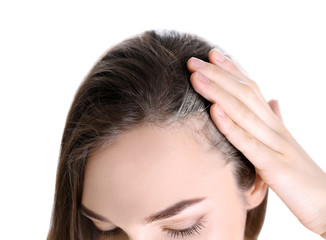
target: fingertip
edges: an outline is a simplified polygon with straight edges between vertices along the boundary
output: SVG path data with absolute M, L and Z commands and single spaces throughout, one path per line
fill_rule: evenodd
M 225 121 L 225 117 L 222 117 L 218 112 L 218 107 L 216 103 L 214 103 L 210 108 L 210 115 L 212 119 L 212 120 L 217 128 L 223 133 L 224 132 L 223 127 Z
M 221 67 L 222 61 L 219 61 L 216 57 L 215 55 L 216 49 L 211 49 L 208 54 L 209 61 L 214 64 Z
M 278 103 L 278 100 L 276 99 L 271 99 L 271 101 Z
M 275 108 L 279 107 L 278 101 L 276 99 L 272 99 L 268 102 L 270 106 L 273 110 L 275 107 L 277 107 Z
M 195 70 L 192 66 L 192 61 L 194 60 L 191 60 L 195 57 L 192 57 L 188 59 L 186 64 L 188 69 L 190 72 L 194 72 Z
M 220 118 L 223 117 L 221 118 L 225 117 L 225 113 L 223 109 L 219 105 L 215 103 L 213 106 L 213 110 L 216 114 L 217 112 L 217 114 Z
M 215 48 L 211 50 L 210 49 L 209 55 L 211 58 L 215 60 L 215 62 L 223 62 L 226 58 L 223 53 L 216 48 Z

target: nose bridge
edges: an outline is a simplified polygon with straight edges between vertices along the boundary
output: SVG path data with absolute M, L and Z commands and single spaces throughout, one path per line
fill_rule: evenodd
M 153 240 L 155 239 L 151 239 L 148 235 L 147 237 L 143 234 L 136 234 L 138 235 L 134 234 L 136 235 L 129 235 L 129 236 L 128 240 Z
M 153 228 L 147 225 L 145 225 L 139 226 L 139 225 L 129 230 L 131 231 L 128 234 L 128 238 L 126 239 L 131 240 L 155 240 L 158 238 L 155 239 L 155 235 L 153 232 Z
M 150 233 L 146 233 L 145 231 L 139 231 L 133 234 L 134 235 L 129 235 L 129 239 L 127 240 L 154 240 L 152 236 L 150 236 Z
M 151 240 L 150 233 L 148 226 L 141 225 L 141 226 L 137 224 L 129 228 L 129 231 L 126 231 L 126 233 L 124 236 L 123 240 Z

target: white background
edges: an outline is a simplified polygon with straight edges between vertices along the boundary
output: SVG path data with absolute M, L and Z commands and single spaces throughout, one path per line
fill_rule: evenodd
M 49 227 L 60 141 L 67 113 L 77 88 L 97 59 L 111 46 L 135 34 L 151 29 L 173 29 L 197 34 L 219 45 L 236 58 L 260 87 L 263 94 L 268 100 L 274 98 L 279 100 L 285 124 L 301 145 L 322 168 L 326 170 L 325 150 L 326 120 L 325 108 L 326 98 L 326 59 L 326 5 L 324 1 L 185 1 L 166 1 L 159 1 L 78 1 L 1 1 L 0 6 L 0 130 L 1 134 L 0 177 L 0 239 L 45 239 Z M 260 239 L 322 239 L 303 227 L 276 195 L 270 192 L 267 215 Z

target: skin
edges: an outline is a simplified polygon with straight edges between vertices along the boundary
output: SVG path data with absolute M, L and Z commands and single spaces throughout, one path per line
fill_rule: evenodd
M 250 160 L 264 181 L 281 199 L 304 226 L 326 239 L 326 174 L 310 157 L 297 142 L 285 127 L 281 119 L 278 103 L 274 100 L 267 103 L 255 82 L 242 73 L 234 63 L 225 57 L 216 49 L 212 49 L 209 53 L 209 62 L 205 62 L 195 58 L 190 58 L 187 64 L 192 74 L 190 79 L 194 89 L 204 97 L 213 103 L 210 112 L 213 120 L 217 127 L 228 139 L 238 149 Z
M 196 223 L 198 218 L 204 216 L 203 226 L 195 235 L 183 237 L 186 239 L 227 240 L 243 240 L 246 215 L 246 211 L 260 204 L 266 193 L 266 186 L 258 176 L 253 188 L 245 192 L 239 192 L 234 178 L 232 164 L 226 165 L 223 159 L 217 151 L 209 151 L 204 143 L 200 144 L 186 128 L 175 126 L 164 128 L 148 126 L 137 128 L 123 135 L 111 145 L 96 151 L 88 160 L 86 165 L 82 201 L 83 206 L 106 218 L 111 222 L 99 221 L 86 214 L 98 229 L 106 231 L 116 228 L 122 229 L 118 234 L 104 239 L 172 239 L 171 235 L 168 235 L 166 229 L 184 229 L 190 227 Z M 160 211 L 181 200 L 197 198 L 205 197 L 206 199 L 181 211 L 178 215 L 151 223 L 144 223 L 144 219 L 152 214 Z
M 209 151 L 179 128 L 170 129 L 152 128 L 139 128 L 128 133 L 115 143 L 96 152 L 88 161 L 86 167 L 82 203 L 93 211 L 110 219 L 111 223 L 100 221 L 90 218 L 99 229 L 108 230 L 118 227 L 122 230 L 119 234 L 107 239 L 171 239 L 165 229 L 183 229 L 195 224 L 197 217 L 205 215 L 205 222 L 197 235 L 187 237 L 193 239 L 243 239 L 245 211 L 259 205 L 265 194 L 267 185 L 277 194 L 304 226 L 326 239 L 326 174 L 309 156 L 296 141 L 282 122 L 278 102 L 274 100 L 266 102 L 256 83 L 243 74 L 234 63 L 225 57 L 214 48 L 209 54 L 209 62 L 204 62 L 192 57 L 187 64 L 192 74 L 190 80 L 195 90 L 213 104 L 210 110 L 211 117 L 218 128 L 234 146 L 238 148 L 256 168 L 259 175 L 252 189 L 240 193 L 234 181 L 231 165 L 224 165 L 222 157 Z M 143 219 L 181 200 L 206 196 L 207 199 L 181 212 L 178 216 L 144 225 Z

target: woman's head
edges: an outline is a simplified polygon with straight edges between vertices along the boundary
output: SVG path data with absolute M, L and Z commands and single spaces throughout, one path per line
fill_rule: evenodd
M 101 230 L 119 229 L 105 239 L 169 239 L 173 238 L 196 239 L 242 239 L 245 234 L 248 239 L 255 239 L 259 232 L 263 222 L 267 198 L 266 187 L 257 176 L 253 166 L 219 131 L 210 118 L 209 109 L 211 103 L 198 94 L 191 86 L 190 75 L 186 63 L 192 55 L 208 62 L 208 52 L 213 48 L 218 48 L 198 36 L 170 31 L 160 33 L 153 31 L 148 31 L 124 41 L 110 49 L 96 64 L 78 89 L 67 118 L 62 140 L 52 221 L 48 239 L 97 239 Z M 177 205 L 174 217 L 172 213 L 163 213 L 162 210 L 185 200 L 189 200 L 182 211 L 181 204 Z M 94 212 L 108 220 L 96 220 Z M 179 232 L 171 231 L 185 229 L 193 226 L 194 229 Z M 160 213 L 154 218 L 153 213 Z

